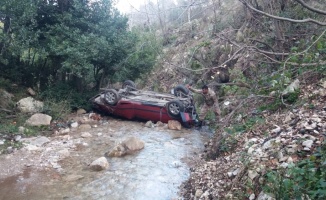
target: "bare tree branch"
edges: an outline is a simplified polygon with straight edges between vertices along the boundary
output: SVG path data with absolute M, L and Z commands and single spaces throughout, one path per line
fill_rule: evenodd
M 321 14 L 326 15 L 326 12 L 325 11 L 314 8 L 308 5 L 301 0 L 294 0 L 296 1 L 302 5 L 304 7 L 310 10 L 319 14 Z
M 241 2 L 248 8 L 251 9 L 251 10 L 266 16 L 271 18 L 279 20 L 292 22 L 295 23 L 305 23 L 309 22 L 317 24 L 317 25 L 326 26 L 326 23 L 322 22 L 309 18 L 301 20 L 296 20 L 294 19 L 281 17 L 273 15 L 267 13 L 262 11 L 255 8 L 249 4 L 244 0 L 238 0 Z

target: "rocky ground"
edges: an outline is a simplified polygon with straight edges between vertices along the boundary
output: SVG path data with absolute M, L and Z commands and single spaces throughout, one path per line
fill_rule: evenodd
M 259 122 L 254 126 L 242 133 L 231 137 L 224 129 L 218 129 L 216 133 L 216 137 L 206 145 L 206 153 L 202 155 L 202 162 L 192 169 L 191 177 L 182 187 L 182 193 L 186 199 L 256 199 L 260 200 L 267 199 L 274 199 L 273 195 L 262 193 L 262 186 L 265 182 L 265 175 L 267 171 L 287 168 L 292 164 L 309 157 L 325 142 L 326 132 L 326 81 L 318 81 L 317 83 L 302 86 L 299 98 L 300 102 L 296 105 L 286 105 L 286 108 L 277 110 L 276 112 L 263 112 L 258 115 L 263 121 Z M 250 117 L 257 117 L 257 115 L 253 115 Z M 232 126 L 231 123 L 226 126 Z

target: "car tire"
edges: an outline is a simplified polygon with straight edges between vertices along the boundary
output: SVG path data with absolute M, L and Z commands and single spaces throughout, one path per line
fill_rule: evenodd
M 127 80 L 123 83 L 122 88 L 123 89 L 124 89 L 128 87 L 129 89 L 129 90 L 133 91 L 136 90 L 136 85 L 133 81 L 129 80 Z
M 107 104 L 108 103 L 110 105 L 116 105 L 117 103 L 120 99 L 120 97 L 117 91 L 113 89 L 107 89 L 109 90 L 105 91 L 104 96 L 104 98 Z
M 180 112 L 184 112 L 184 106 L 182 102 L 178 100 L 173 100 L 167 103 L 167 109 L 168 113 L 171 117 L 176 119 L 179 118 L 180 118 Z
M 189 89 L 187 88 L 183 85 L 177 85 L 174 89 L 174 95 L 178 97 L 186 97 L 189 93 Z

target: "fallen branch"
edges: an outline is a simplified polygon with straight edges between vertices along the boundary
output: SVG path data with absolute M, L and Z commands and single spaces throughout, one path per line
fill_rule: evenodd
M 247 84 L 243 82 L 231 83 L 223 83 L 211 82 L 213 83 L 209 83 L 208 86 L 216 86 L 231 85 L 235 85 L 241 87 L 245 87 L 251 89 L 251 87 Z

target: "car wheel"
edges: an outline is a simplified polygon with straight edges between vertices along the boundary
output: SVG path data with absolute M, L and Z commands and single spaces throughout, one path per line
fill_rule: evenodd
M 106 102 L 110 105 L 114 105 L 119 101 L 120 97 L 117 91 L 113 89 L 111 89 L 107 90 L 104 94 L 104 98 Z
M 178 97 L 186 97 L 189 93 L 189 89 L 187 88 L 183 85 L 177 85 L 174 89 L 174 95 Z
M 169 102 L 168 101 L 167 106 L 168 114 L 173 118 L 179 118 L 180 116 L 180 112 L 184 112 L 184 106 L 181 101 L 177 100 L 173 100 Z
M 136 85 L 133 81 L 129 80 L 127 80 L 123 83 L 122 88 L 123 89 L 124 89 L 128 87 L 130 90 L 136 90 Z

